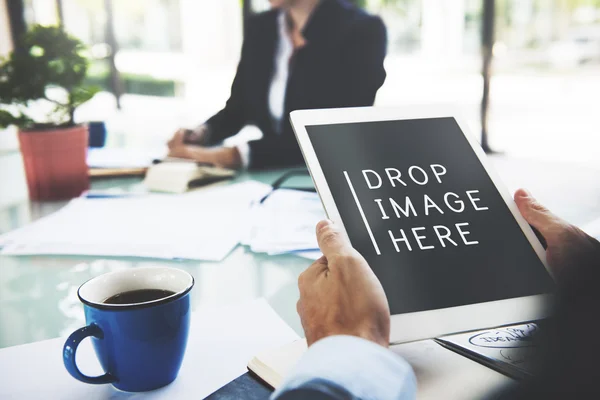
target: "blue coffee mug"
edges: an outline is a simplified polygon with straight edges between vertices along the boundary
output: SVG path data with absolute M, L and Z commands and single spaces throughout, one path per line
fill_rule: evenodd
M 73 377 L 83 382 L 93 384 L 103 384 L 110 383 L 118 389 L 131 392 L 147 391 L 162 387 L 174 381 L 181 366 L 187 342 L 190 322 L 190 292 L 194 284 L 194 278 L 188 273 L 178 269 L 159 267 L 145 267 L 112 272 L 94 278 L 84 283 L 78 290 L 78 295 L 84 306 L 87 326 L 72 333 L 65 343 L 63 350 L 63 359 L 65 367 Z M 75 359 L 77 347 L 85 337 L 91 337 L 95 351 L 105 374 L 97 377 L 86 376 L 78 369 Z M 148 301 L 128 304 L 106 304 L 106 300 L 116 295 L 146 289 L 156 289 L 168 291 L 166 297 Z

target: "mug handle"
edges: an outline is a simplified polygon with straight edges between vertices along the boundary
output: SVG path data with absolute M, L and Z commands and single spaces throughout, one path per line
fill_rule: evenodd
M 85 383 L 94 384 L 102 384 L 111 383 L 117 381 L 116 377 L 115 377 L 109 373 L 96 377 L 92 377 L 82 374 L 76 364 L 76 351 L 78 346 L 82 340 L 90 336 L 100 339 L 104 339 L 104 333 L 98 325 L 93 323 L 85 327 L 79 329 L 71 334 L 65 343 L 63 349 L 63 361 L 66 368 L 70 375 L 76 379 Z

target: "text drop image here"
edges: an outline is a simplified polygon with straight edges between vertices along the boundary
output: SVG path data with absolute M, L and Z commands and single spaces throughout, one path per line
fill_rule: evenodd
M 428 119 L 380 121 L 308 126 L 307 131 L 341 220 L 354 248 L 363 255 L 383 285 L 392 314 L 437 309 L 544 293 L 553 290 L 552 280 L 498 190 L 453 117 Z
M 381 189 L 385 185 L 389 185 L 389 189 L 396 189 L 400 197 L 375 198 L 371 200 L 378 206 L 381 220 L 417 217 L 420 215 L 429 216 L 433 214 L 443 215 L 447 213 L 462 214 L 468 206 L 474 211 L 486 211 L 490 209 L 486 206 L 482 205 L 479 197 L 479 190 L 467 190 L 460 194 L 449 191 L 444 193 L 434 200 L 427 194 L 412 197 L 404 194 L 403 188 L 413 185 L 425 186 L 433 184 L 442 184 L 442 179 L 448 172 L 447 168 L 440 164 L 432 164 L 425 168 L 415 165 L 408 167 L 405 175 L 397 168 L 389 167 L 380 172 L 369 169 L 362 170 L 362 177 L 369 190 Z M 440 225 L 420 226 L 410 228 L 408 233 L 402 228 L 395 231 L 390 228 L 387 232 L 397 253 L 404 249 L 410 251 L 414 249 L 425 250 L 431 250 L 438 246 L 478 245 L 478 241 L 469 237 L 471 234 L 468 221 L 454 223 L 453 226 Z M 344 175 L 372 240 L 374 248 L 377 254 L 381 254 L 378 244 L 372 234 L 371 228 L 362 208 L 361 202 L 357 195 L 348 172 L 344 171 Z

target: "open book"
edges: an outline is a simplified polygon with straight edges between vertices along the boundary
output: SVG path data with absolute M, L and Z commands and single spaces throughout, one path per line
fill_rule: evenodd
M 270 386 L 276 389 L 280 386 L 284 379 L 307 350 L 307 344 L 306 339 L 300 339 L 278 348 L 269 350 L 259 354 L 252 359 L 248 364 L 248 369 L 255 374 Z

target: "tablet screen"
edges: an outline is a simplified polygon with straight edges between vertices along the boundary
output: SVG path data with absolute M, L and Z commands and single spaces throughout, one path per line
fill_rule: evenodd
M 438 309 L 547 293 L 552 291 L 554 283 L 454 119 L 442 118 L 352 123 L 306 126 L 307 132 L 353 246 L 364 256 L 384 287 L 392 314 Z

